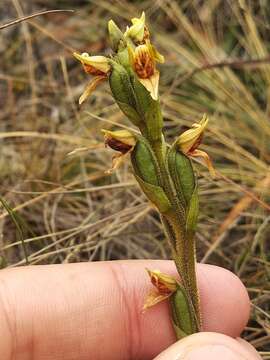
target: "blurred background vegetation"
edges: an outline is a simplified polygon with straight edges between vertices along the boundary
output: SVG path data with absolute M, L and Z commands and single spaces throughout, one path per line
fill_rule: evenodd
M 197 234 L 198 260 L 228 268 L 240 277 L 248 289 L 252 303 L 252 317 L 243 335 L 261 352 L 263 359 L 270 359 L 270 258 L 269 254 L 270 222 L 270 140 L 270 66 L 269 43 L 270 10 L 268 1 L 222 0 L 147 0 L 143 1 L 97 0 L 0 0 L 0 26 L 11 20 L 43 10 L 58 9 L 74 9 L 75 13 L 57 13 L 45 15 L 0 30 L 0 140 L 1 144 L 0 167 L 2 206 L 0 217 L 0 243 L 1 265 L 11 267 L 26 264 L 45 264 L 114 259 L 168 258 L 169 252 L 159 219 L 134 182 L 128 162 L 112 175 L 104 174 L 111 165 L 112 152 L 104 147 L 100 129 L 130 126 L 113 101 L 106 84 L 100 86 L 88 102 L 79 109 L 78 98 L 89 79 L 72 55 L 72 51 L 86 51 L 92 54 L 110 54 L 107 38 L 107 22 L 111 17 L 124 28 L 130 19 L 145 10 L 154 43 L 167 60 L 161 67 L 160 94 L 168 138 L 174 137 L 207 113 L 211 120 L 202 146 L 211 156 L 218 175 L 215 180 L 211 179 L 207 170 L 199 164 L 195 163 L 200 185 L 200 222 Z

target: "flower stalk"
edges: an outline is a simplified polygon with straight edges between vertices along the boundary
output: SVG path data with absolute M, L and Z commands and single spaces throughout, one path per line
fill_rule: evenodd
M 191 161 L 192 157 L 198 156 L 202 158 L 212 174 L 214 173 L 211 162 L 207 154 L 198 148 L 201 142 L 208 120 L 205 115 L 199 123 L 194 124 L 191 128 L 179 136 L 172 145 L 166 143 L 163 132 L 163 120 L 159 98 L 159 71 L 156 63 L 164 63 L 164 58 L 156 49 L 150 40 L 150 33 L 145 24 L 145 13 L 141 17 L 132 19 L 132 25 L 123 33 L 111 19 L 108 25 L 110 41 L 113 53 L 109 58 L 102 56 L 91 56 L 86 53 L 74 55 L 82 64 L 86 72 L 95 77 L 85 91 L 80 99 L 80 104 L 89 97 L 93 90 L 101 81 L 108 80 L 113 97 L 121 110 L 133 125 L 139 128 L 140 135 L 124 130 L 109 131 L 104 129 L 105 144 L 116 151 L 111 171 L 118 167 L 125 157 L 130 156 L 134 176 L 145 195 L 158 211 L 170 246 L 173 259 L 180 277 L 180 281 L 158 271 L 147 270 L 152 283 L 156 290 L 150 294 L 145 303 L 145 308 L 150 307 L 168 298 L 171 306 L 172 321 L 177 338 L 201 331 L 201 318 L 199 296 L 197 285 L 195 268 L 196 256 L 194 235 L 196 230 L 198 214 L 198 190 L 197 181 Z

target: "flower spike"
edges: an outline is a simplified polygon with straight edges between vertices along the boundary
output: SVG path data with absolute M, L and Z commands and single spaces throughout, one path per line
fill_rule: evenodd
M 138 18 L 133 18 L 129 27 L 123 32 L 111 19 L 108 24 L 111 47 L 113 51 L 110 56 L 91 56 L 87 53 L 74 53 L 74 57 L 81 62 L 86 73 L 94 77 L 80 98 L 80 103 L 84 102 L 90 95 L 99 83 L 107 79 L 115 102 L 124 115 L 141 131 L 137 132 L 122 130 L 115 131 L 103 130 L 105 145 L 114 150 L 111 169 L 106 172 L 111 173 L 129 156 L 134 176 L 145 196 L 159 212 L 177 270 L 180 276 L 179 280 L 158 270 L 147 270 L 154 289 L 148 296 L 144 305 L 144 310 L 168 298 L 170 304 L 172 321 L 178 339 L 197 332 L 201 330 L 202 326 L 199 296 L 196 279 L 195 264 L 196 257 L 194 236 L 197 224 L 199 207 L 198 185 L 190 157 L 201 157 L 213 174 L 213 169 L 210 159 L 206 153 L 198 149 L 202 139 L 208 120 L 206 116 L 199 122 L 183 133 L 171 146 L 167 144 L 163 133 L 164 123 L 158 91 L 159 81 L 159 72 L 156 63 L 164 63 L 164 58 L 150 42 L 151 36 L 145 22 L 145 12 Z M 73 154 L 79 151 L 83 151 L 87 148 L 78 148 Z

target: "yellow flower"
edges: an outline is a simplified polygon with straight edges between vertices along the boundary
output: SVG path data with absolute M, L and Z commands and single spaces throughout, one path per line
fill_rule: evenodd
M 140 18 L 134 18 L 130 21 L 132 22 L 132 26 L 127 28 L 126 32 L 124 34 L 125 37 L 129 37 L 134 40 L 139 42 L 143 40 L 144 36 L 145 26 L 145 13 L 143 12 Z
M 79 60 L 83 65 L 84 66 L 87 73 L 94 75 L 98 72 L 98 74 L 103 73 L 101 74 L 106 74 L 110 71 L 110 67 L 108 59 L 104 56 L 96 55 L 98 56 L 91 56 L 87 53 L 77 54 L 79 53 L 74 52 L 73 54 L 75 58 Z
M 177 284 L 178 284 L 174 277 L 171 276 L 160 272 L 159 270 L 150 270 L 146 269 L 153 285 L 155 286 L 156 290 L 151 292 L 150 293 L 147 297 L 143 308 L 144 309 L 151 307 L 164 300 L 171 296 L 177 289 Z
M 180 135 L 177 141 L 177 143 L 179 147 L 182 152 L 188 154 L 190 153 L 200 145 L 202 139 L 203 133 L 208 123 L 208 118 L 204 115 L 201 121 L 198 123 L 193 124 L 191 128 Z
M 107 79 L 107 75 L 110 71 L 110 67 L 109 62 L 107 58 L 103 56 L 91 56 L 87 53 L 77 54 L 79 53 L 73 53 L 74 57 L 81 62 L 84 68 L 85 72 L 96 77 L 89 83 L 81 96 L 79 100 L 80 105 L 90 96 L 97 86 L 98 84 Z
M 152 284 L 156 287 L 160 294 L 170 294 L 176 291 L 177 287 L 177 283 L 174 277 L 171 276 L 161 272 L 162 271 L 156 270 L 151 270 L 147 269 L 147 271 L 150 277 Z
M 130 45 L 128 47 L 130 62 L 134 70 L 138 77 L 138 79 L 143 86 L 149 91 L 151 96 L 154 100 L 158 100 L 158 90 L 159 76 L 159 72 L 156 68 L 156 62 L 164 63 L 164 58 L 155 48 L 150 42 L 149 40 L 146 40 L 145 44 L 138 45 L 134 50 Z
M 107 173 L 111 173 L 119 167 L 123 161 L 126 155 L 128 155 L 133 149 L 136 144 L 136 139 L 134 135 L 130 131 L 126 130 L 111 131 L 102 129 L 102 131 L 104 134 L 105 146 L 107 146 L 120 153 L 113 156 L 112 165 L 111 169 L 108 170 Z
M 212 163 L 207 153 L 201 150 L 197 149 L 201 143 L 205 129 L 208 123 L 208 119 L 206 115 L 204 115 L 201 121 L 198 123 L 193 124 L 191 128 L 180 135 L 176 142 L 180 151 L 189 156 L 194 157 L 201 157 L 208 169 L 212 177 L 216 176 L 215 175 L 215 171 L 213 167 Z
M 135 146 L 136 142 L 136 138 L 134 136 L 131 132 L 127 130 L 123 130 L 111 131 L 102 129 L 103 134 L 104 132 L 105 144 L 107 145 L 113 149 L 122 153 L 125 153 L 130 150 L 130 148 Z

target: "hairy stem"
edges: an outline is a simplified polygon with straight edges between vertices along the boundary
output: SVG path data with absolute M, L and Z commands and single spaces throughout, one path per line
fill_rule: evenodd
M 164 190 L 173 206 L 172 210 L 166 213 L 161 215 L 162 220 L 173 256 L 174 261 L 182 282 L 187 292 L 190 303 L 194 311 L 195 323 L 194 325 L 198 332 L 201 327 L 201 320 L 198 290 L 197 285 L 195 268 L 196 258 L 194 239 L 188 239 L 186 235 L 185 226 L 185 210 L 178 199 L 175 189 L 167 168 L 164 156 L 163 145 L 161 141 L 157 141 L 151 144 L 158 162 L 159 168 L 161 173 L 162 185 Z

